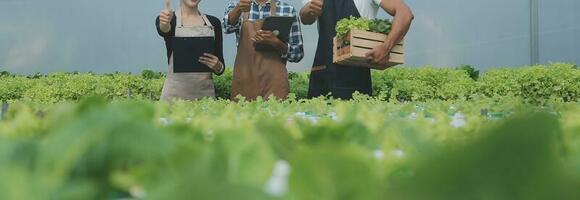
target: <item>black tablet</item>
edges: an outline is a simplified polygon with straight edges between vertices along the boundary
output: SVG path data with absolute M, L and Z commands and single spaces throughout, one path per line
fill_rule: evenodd
M 289 41 L 290 33 L 292 25 L 296 19 L 295 17 L 279 16 L 272 16 L 267 18 L 266 18 L 263 25 L 262 26 L 261 30 L 266 30 L 274 32 L 282 42 L 288 43 Z M 273 48 L 266 45 L 256 45 L 256 49 L 260 51 L 264 51 L 264 50 L 268 51 L 273 49 Z
M 273 31 L 276 35 L 277 34 L 279 39 L 284 42 L 288 42 L 292 25 L 294 22 L 296 18 L 295 17 L 279 16 L 272 16 L 265 19 L 262 29 L 263 30 Z
M 180 73 L 203 72 L 212 72 L 213 70 L 207 66 L 199 62 L 199 58 L 205 53 L 215 54 L 215 41 L 214 37 L 174 37 L 172 41 L 173 43 L 173 69 L 174 73 Z

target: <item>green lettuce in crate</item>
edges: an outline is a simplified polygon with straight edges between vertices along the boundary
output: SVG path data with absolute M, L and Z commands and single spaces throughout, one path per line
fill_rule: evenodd
M 352 16 L 349 18 L 345 18 L 339 21 L 336 26 L 336 32 L 338 37 L 343 37 L 347 35 L 353 29 L 359 30 L 363 30 L 367 31 L 370 30 L 370 20 L 369 20 L 365 18 L 360 18 L 352 17 Z
M 345 18 L 339 21 L 336 26 L 337 37 L 343 37 L 347 35 L 352 29 L 359 30 L 368 31 L 378 33 L 388 34 L 391 30 L 392 24 L 391 20 L 387 19 L 368 19 L 363 17 L 359 18 L 353 17 L 348 18 Z
M 372 19 L 369 25 L 369 28 L 371 32 L 387 34 L 391 33 L 390 32 L 392 27 L 392 23 L 391 20 L 387 19 L 374 19 L 373 21 Z

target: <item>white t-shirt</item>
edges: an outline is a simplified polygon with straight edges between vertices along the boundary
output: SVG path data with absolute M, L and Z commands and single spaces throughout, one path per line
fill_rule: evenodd
M 380 7 L 381 0 L 354 0 L 356 6 L 361 16 L 370 19 L 372 19 L 376 18 L 378 11 Z M 312 0 L 303 0 L 304 5 Z

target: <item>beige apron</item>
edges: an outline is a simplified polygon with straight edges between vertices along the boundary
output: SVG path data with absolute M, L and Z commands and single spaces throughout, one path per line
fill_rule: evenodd
M 164 84 L 161 97 L 161 100 L 165 101 L 180 100 L 198 100 L 206 97 L 215 98 L 215 91 L 211 72 L 180 73 L 174 73 L 173 66 L 173 53 L 171 53 L 167 77 Z M 206 15 L 202 15 L 205 25 L 206 26 L 183 27 L 181 12 L 176 12 L 177 23 L 174 37 L 215 37 L 214 27 L 211 24 Z
M 249 100 L 254 100 L 258 97 L 268 98 L 272 95 L 281 100 L 286 99 L 289 92 L 289 88 L 288 73 L 286 67 L 286 61 L 282 59 L 280 51 L 256 51 L 252 39 L 261 28 L 264 20 L 249 21 L 249 13 L 247 12 L 242 15 L 242 26 L 240 32 L 240 39 L 234 69 L 232 88 L 232 94 L 231 99 L 235 101 L 238 94 Z M 276 1 L 271 1 L 271 16 L 276 16 Z

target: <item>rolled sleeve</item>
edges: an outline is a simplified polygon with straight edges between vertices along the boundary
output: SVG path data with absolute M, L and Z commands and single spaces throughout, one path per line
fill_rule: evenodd
M 292 10 L 292 16 L 294 16 L 295 20 L 292 26 L 288 44 L 289 46 L 288 50 L 287 55 L 283 55 L 282 57 L 286 59 L 290 62 L 296 63 L 301 61 L 302 60 L 304 56 L 303 39 L 302 32 L 299 20 L 298 21 L 298 16 L 295 10 L 293 8 Z
M 237 0 L 231 0 L 228 5 L 226 11 L 224 15 L 223 21 L 223 25 L 225 33 L 228 34 L 235 33 L 239 31 L 241 26 L 241 16 L 240 19 L 236 24 L 231 24 L 229 20 L 229 14 L 237 5 L 239 1 Z

